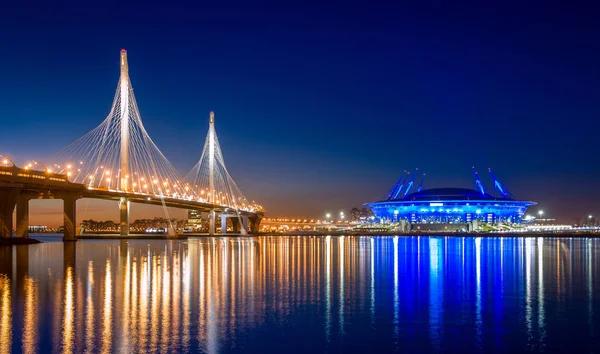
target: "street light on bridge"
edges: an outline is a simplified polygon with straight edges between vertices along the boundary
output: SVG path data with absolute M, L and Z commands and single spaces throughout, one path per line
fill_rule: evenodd
M 329 222 L 329 220 L 331 216 L 331 215 L 332 214 L 328 213 L 327 212 L 326 217 L 327 222 Z
M 343 224 L 344 218 L 344 213 L 342 210 L 340 213 L 341 220 Z

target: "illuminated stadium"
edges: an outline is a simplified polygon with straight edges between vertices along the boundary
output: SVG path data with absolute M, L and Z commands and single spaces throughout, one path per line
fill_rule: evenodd
M 422 189 L 423 181 L 413 190 L 416 175 L 405 174 L 394 186 L 388 194 L 386 199 L 378 202 L 364 204 L 370 207 L 380 223 L 397 223 L 407 231 L 414 230 L 477 230 L 488 226 L 517 224 L 521 222 L 526 209 L 537 203 L 530 201 L 521 201 L 514 198 L 502 184 L 498 181 L 490 170 L 489 172 L 494 184 L 492 194 L 487 193 L 476 171 L 474 171 L 476 189 L 456 188 L 442 188 Z

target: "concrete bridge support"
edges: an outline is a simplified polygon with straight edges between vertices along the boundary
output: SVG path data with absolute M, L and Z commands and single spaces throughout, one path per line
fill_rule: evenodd
M 16 237 L 28 238 L 29 222 L 29 202 L 33 197 L 26 195 L 21 195 L 18 199 L 16 207 Z
M 241 226 L 244 231 L 245 229 L 245 233 L 247 233 L 249 230 L 248 216 L 244 216 L 240 218 L 242 219 L 241 220 L 242 224 Z
M 215 233 L 216 225 L 215 227 L 216 221 L 216 215 L 214 209 L 211 209 L 211 210 L 208 215 L 209 227 L 209 235 L 214 235 Z
M 260 229 L 260 224 L 262 220 L 262 217 L 258 215 L 254 215 L 247 218 L 247 219 L 249 223 L 249 230 L 247 229 L 249 232 L 254 233 L 258 233 Z
M 18 187 L 9 186 L 8 188 L 4 188 L 0 189 L 0 237 L 4 238 L 8 238 L 12 237 L 13 225 L 13 212 L 17 203 L 20 192 L 20 188 Z
M 123 237 L 128 237 L 129 235 L 130 228 L 129 227 L 130 223 L 129 222 L 129 212 L 130 202 L 127 198 L 123 197 L 121 197 L 119 201 L 120 219 L 120 236 Z
M 220 215 L 221 223 L 221 232 L 222 234 L 226 234 L 227 232 L 227 216 L 229 215 Z
M 64 223 L 64 228 L 63 241 L 77 241 L 76 232 L 76 202 L 78 197 L 74 195 L 68 195 L 63 197 Z
M 235 233 L 240 233 L 240 221 L 237 217 L 233 217 L 231 218 L 232 228 L 232 232 Z
M 248 218 L 249 217 L 235 214 L 220 214 L 219 216 L 221 219 L 221 233 L 225 234 L 227 229 L 227 219 L 231 220 L 232 230 L 232 234 L 246 234 L 248 230 Z

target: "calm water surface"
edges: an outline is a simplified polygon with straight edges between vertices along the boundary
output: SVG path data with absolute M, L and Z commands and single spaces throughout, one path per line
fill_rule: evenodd
M 425 352 L 442 351 L 465 352 L 507 352 L 540 351 L 599 352 L 600 315 L 600 239 L 420 237 L 273 237 L 243 238 L 214 237 L 174 241 L 79 241 L 75 243 L 53 242 L 35 245 L 0 248 L 0 353 L 73 352 L 159 353 L 170 352 L 332 352 L 339 351 L 370 352 Z

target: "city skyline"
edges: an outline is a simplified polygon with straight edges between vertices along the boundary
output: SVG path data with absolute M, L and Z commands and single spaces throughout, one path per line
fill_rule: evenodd
M 228 12 L 222 9 L 208 9 L 207 24 L 197 23 L 174 7 L 161 20 L 164 32 L 147 28 L 146 20 L 160 16 L 152 7 L 141 12 L 141 25 L 147 32 L 128 29 L 122 37 L 119 29 L 124 19 L 114 15 L 118 29 L 108 29 L 101 11 L 78 18 L 69 17 L 69 9 L 46 16 L 41 5 L 26 19 L 17 7 L 1 26 L 9 34 L 6 46 L 15 54 L 1 57 L 2 96 L 7 98 L 0 111 L 11 134 L 2 143 L 2 152 L 17 159 L 18 164 L 30 159 L 46 159 L 100 123 L 108 110 L 118 73 L 114 53 L 124 47 L 130 52 L 130 70 L 142 117 L 150 135 L 183 176 L 199 158 L 210 110 L 216 111 L 221 141 L 231 174 L 248 197 L 263 204 L 268 215 L 299 215 L 318 218 L 327 210 L 345 210 L 381 199 L 405 169 L 419 168 L 427 174 L 426 187 L 475 187 L 468 170 L 473 164 L 484 170 L 491 166 L 518 199 L 536 200 L 547 213 L 566 223 L 595 211 L 600 192 L 595 183 L 598 167 L 592 163 L 599 149 L 594 145 L 599 74 L 593 58 L 600 48 L 590 40 L 599 32 L 589 16 L 577 11 L 577 18 L 563 8 L 546 7 L 538 14 L 531 8 L 495 9 L 512 17 L 510 22 L 490 13 L 482 13 L 488 24 L 475 18 L 485 9 L 455 10 L 442 17 L 443 8 L 428 14 L 417 8 L 372 8 L 360 17 L 356 9 L 344 9 L 334 24 L 326 24 L 313 8 L 311 22 L 287 9 Z M 31 202 L 32 223 L 62 223 L 59 201 Z M 79 218 L 118 219 L 118 210 L 96 201 L 79 201 Z M 131 219 L 164 214 L 163 210 L 134 205 Z M 41 33 L 47 17 L 63 22 Z M 446 35 L 427 27 L 435 23 L 450 30 Z M 185 41 L 204 33 L 202 44 Z M 478 24 L 479 31 L 464 31 L 466 24 Z M 396 21 L 393 14 L 405 18 L 416 16 L 408 22 Z M 241 30 L 249 23 L 258 24 L 247 33 Z M 556 17 L 564 20 L 554 27 L 548 27 Z M 185 215 L 185 210 L 171 210 L 172 215 Z

